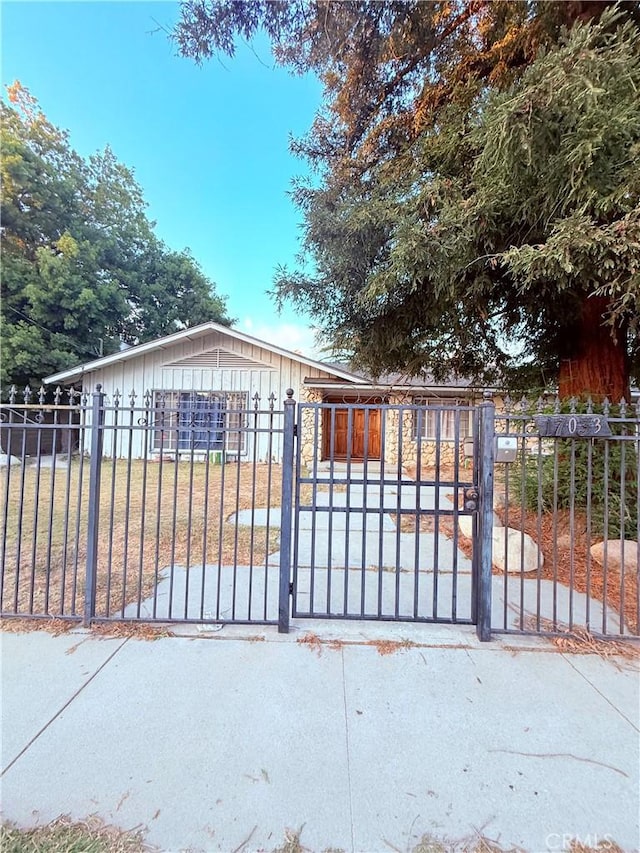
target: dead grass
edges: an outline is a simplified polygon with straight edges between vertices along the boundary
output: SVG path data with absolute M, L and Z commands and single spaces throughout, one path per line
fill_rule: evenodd
M 416 647 L 416 644 L 409 640 L 406 639 L 401 641 L 385 640 L 371 640 L 366 643 L 367 645 L 375 647 L 379 655 L 384 656 L 394 654 L 402 650 Z
M 229 523 L 237 510 L 280 505 L 281 467 L 277 465 L 245 463 L 220 466 L 182 462 L 146 463 L 135 459 L 128 468 L 127 460 L 104 460 L 102 471 L 98 549 L 97 613 L 116 612 L 140 596 L 146 597 L 155 586 L 157 572 L 166 566 L 210 563 L 224 565 L 265 565 L 267 555 L 278 549 L 279 527 L 272 518 L 269 527 Z M 67 614 L 82 614 L 88 504 L 89 462 L 77 459 L 67 469 L 43 469 L 38 473 L 36 466 L 12 471 L 8 487 L 6 470 L 0 473 L 0 489 L 9 496 L 0 524 L 6 531 L 2 609 L 7 612 Z
M 105 824 L 98 818 L 94 816 L 84 821 L 72 822 L 67 816 L 62 816 L 47 825 L 29 829 L 20 829 L 8 822 L 0 826 L 0 849 L 5 853 L 140 853 L 156 849 L 145 844 L 142 833 L 137 831 L 123 831 Z
M 151 641 L 166 637 L 175 636 L 174 632 L 165 627 L 138 622 L 130 622 L 110 621 L 108 622 L 93 622 L 88 629 L 89 635 L 107 638 L 132 638 Z M 66 634 L 79 627 L 80 622 L 65 619 L 47 618 L 32 619 L 26 618 L 0 618 L 0 631 L 8 633 L 29 633 L 35 631 L 45 631 L 55 637 Z
M 296 640 L 297 643 L 304 645 L 313 650 L 319 658 L 322 654 L 324 647 L 334 651 L 338 651 L 342 649 L 345 644 L 343 641 L 336 639 L 328 640 L 324 640 L 313 632 L 309 632 Z
M 412 480 L 418 480 L 418 472 L 422 481 L 435 482 L 457 482 L 458 480 L 471 481 L 473 476 L 473 466 L 471 460 L 462 460 L 457 469 L 452 463 L 443 463 L 438 466 L 421 465 L 419 472 L 415 463 L 411 463 L 404 467 L 404 471 Z
M 86 820 L 73 822 L 65 815 L 44 826 L 28 829 L 20 829 L 10 823 L 0 825 L 0 849 L 5 853 L 147 853 L 158 849 L 145 844 L 142 831 L 123 831 L 107 825 L 94 815 Z M 416 845 L 403 849 L 386 840 L 385 847 L 398 853 L 473 853 L 526 853 L 522 847 L 506 847 L 480 833 L 464 838 L 455 840 L 428 834 L 422 836 Z M 272 849 L 271 853 L 313 853 L 312 849 L 301 843 L 304 826 L 297 830 L 285 829 L 283 843 Z M 615 841 L 604 836 L 595 847 L 586 845 L 578 840 L 571 841 L 567 853 L 625 853 Z M 233 853 L 240 853 L 247 849 L 256 828 L 252 831 Z M 324 848 L 321 853 L 344 853 L 343 848 Z
M 421 533 L 434 533 L 436 530 L 435 517 L 431 515 L 420 514 L 416 520 L 416 515 L 403 514 L 393 514 L 389 515 L 393 522 L 398 527 L 402 533 L 415 533 L 417 529 Z M 445 519 L 445 516 L 439 516 L 439 527 L 442 528 L 442 524 Z
M 320 485 L 316 487 L 316 491 L 322 493 L 331 493 L 335 494 L 342 493 L 346 493 L 349 491 L 349 487 L 345 484 L 328 484 L 324 485 Z
M 31 619 L 27 618 L 0 618 L 0 630 L 7 633 L 28 633 L 33 631 L 44 630 L 56 637 L 69 632 L 78 627 L 79 622 L 65 619 L 57 619 L 52 617 L 48 618 Z
M 309 632 L 296 640 L 297 643 L 304 645 L 315 652 L 318 657 L 322 656 L 323 646 L 323 642 L 319 636 L 313 632 Z
M 513 846 L 505 847 L 500 842 L 491 839 L 480 833 L 476 833 L 468 837 L 455 840 L 443 838 L 429 834 L 423 835 L 419 843 L 410 849 L 410 853 L 526 853 L 524 848 Z M 595 847 L 586 845 L 576 840 L 569 841 L 568 853 L 625 853 L 617 843 L 606 836 L 599 841 Z M 400 849 L 387 842 L 388 846 L 399 853 L 404 853 Z
M 579 841 L 573 840 L 570 842 L 569 853 L 624 853 L 623 849 L 614 841 L 609 839 L 603 839 L 598 842 L 596 847 L 586 845 Z
M 499 843 L 480 834 L 475 834 L 467 838 L 456 840 L 445 839 L 429 834 L 424 834 L 418 844 L 411 848 L 410 853 L 524 853 L 523 848 L 513 847 L 505 848 Z
M 90 630 L 91 635 L 107 638 L 131 638 L 141 640 L 154 641 L 162 638 L 173 637 L 176 633 L 165 627 L 141 623 L 112 621 L 114 622 L 92 623 Z
M 551 642 L 562 651 L 571 654 L 596 654 L 604 659 L 611 659 L 615 657 L 621 657 L 631 660 L 640 660 L 640 647 L 633 644 L 611 640 L 603 640 L 594 636 L 584 628 L 575 628 L 571 629 L 567 626 L 555 624 L 549 619 L 540 619 L 541 628 L 550 634 L 557 634 L 550 637 Z M 533 630 L 537 629 L 537 620 L 533 617 L 527 617 L 524 624 L 524 628 Z

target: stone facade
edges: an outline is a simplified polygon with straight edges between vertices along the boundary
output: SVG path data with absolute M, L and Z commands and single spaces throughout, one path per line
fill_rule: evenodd
M 392 407 L 381 410 L 384 421 L 384 460 L 386 465 L 410 469 L 416 467 L 419 455 L 422 468 L 434 467 L 438 456 L 437 443 L 433 440 L 424 439 L 420 440 L 414 436 L 414 413 L 411 409 L 403 411 L 400 407 L 411 403 L 413 398 L 404 394 L 389 395 L 388 404 Z M 322 411 L 317 417 L 315 409 L 304 409 L 302 413 L 302 422 L 300 426 L 301 458 L 302 465 L 312 467 L 315 456 L 318 461 L 322 458 L 323 438 L 323 422 Z M 455 462 L 456 447 L 454 441 L 444 439 L 440 442 L 439 459 L 441 466 L 451 465 Z M 318 403 L 323 401 L 325 395 L 321 389 L 303 388 L 300 395 L 301 402 Z M 459 446 L 459 462 L 465 463 L 463 440 Z
M 323 435 L 322 416 L 317 417 L 317 427 L 315 409 L 303 409 L 302 416 L 302 422 L 300 426 L 301 458 L 302 464 L 308 467 L 312 467 L 317 446 L 317 459 L 321 458 Z M 300 394 L 301 402 L 312 403 L 323 402 L 323 393 L 320 389 L 302 388 Z

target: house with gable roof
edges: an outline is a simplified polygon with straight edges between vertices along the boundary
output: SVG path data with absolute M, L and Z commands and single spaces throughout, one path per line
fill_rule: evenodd
M 375 381 L 340 364 L 321 362 L 212 321 L 87 362 L 44 378 L 45 385 L 73 386 L 88 395 L 99 385 L 106 396 L 105 426 L 127 416 L 132 399 L 137 413 L 136 422 L 148 420 L 148 430 L 132 429 L 128 444 L 126 430 L 119 430 L 118 445 L 112 450 L 107 440 L 104 445 L 104 455 L 147 457 L 193 452 L 193 431 L 181 438 L 180 422 L 203 423 L 203 448 L 211 449 L 211 430 L 204 427 L 225 417 L 223 447 L 213 446 L 242 461 L 281 459 L 281 435 L 268 435 L 269 410 L 281 411 L 289 388 L 297 401 L 332 404 L 320 412 L 314 429 L 302 429 L 301 439 L 308 457 L 343 459 L 381 458 L 382 407 L 396 403 L 422 404 L 425 412 L 419 417 L 409 413 L 401 462 L 415 460 L 418 442 L 452 441 L 456 433 L 463 437 L 471 432 L 470 412 L 457 416 L 441 409 L 443 405 L 474 402 L 479 396 L 467 382 L 438 384 L 420 379 L 388 376 Z M 265 426 L 257 441 L 248 441 L 242 426 L 253 410 L 260 411 Z

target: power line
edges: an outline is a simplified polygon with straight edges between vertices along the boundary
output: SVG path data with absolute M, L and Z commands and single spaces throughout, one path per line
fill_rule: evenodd
M 27 320 L 30 323 L 48 333 L 50 333 L 48 329 L 32 319 L 22 312 L 10 306 L 4 306 L 11 311 Z

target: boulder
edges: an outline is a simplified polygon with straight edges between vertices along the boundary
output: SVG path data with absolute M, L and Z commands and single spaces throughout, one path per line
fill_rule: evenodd
M 473 532 L 473 525 L 472 516 L 464 515 L 458 516 L 458 525 L 460 534 L 468 538 L 472 538 Z M 494 512 L 493 517 L 493 523 L 494 529 L 496 528 L 503 527 L 502 522 L 498 515 Z
M 494 489 L 493 500 L 493 506 L 495 510 L 501 509 L 505 506 L 506 502 L 506 498 L 505 494 L 504 489 L 498 486 Z
M 495 567 L 503 571 L 505 570 L 505 538 L 506 540 L 506 569 L 507 573 L 533 572 L 537 570 L 539 563 L 541 568 L 544 561 L 543 556 L 536 542 L 527 534 L 522 535 L 521 531 L 510 528 L 494 527 L 493 532 L 493 563 Z
M 459 516 L 458 521 L 459 530 L 462 535 L 468 538 L 472 538 L 473 526 L 473 516 Z
M 625 571 L 636 571 L 638 568 L 638 543 L 634 540 L 617 540 L 607 540 L 606 557 L 606 564 L 608 569 L 621 570 L 623 559 Z M 590 549 L 593 560 L 603 567 L 605 559 L 605 542 L 600 542 L 593 545 Z

